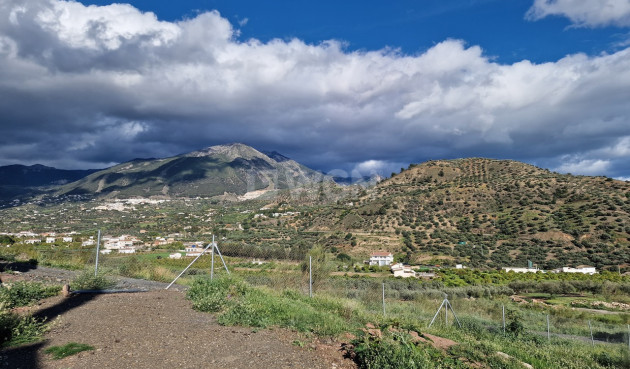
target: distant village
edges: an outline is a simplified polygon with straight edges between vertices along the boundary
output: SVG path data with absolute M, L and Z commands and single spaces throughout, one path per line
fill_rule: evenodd
M 112 236 L 105 235 L 101 237 L 100 254 L 110 254 L 114 252 L 121 254 L 133 254 L 141 250 L 146 250 L 163 246 L 169 245 L 178 241 L 181 236 L 180 234 L 172 234 L 165 237 L 157 237 L 150 242 L 144 242 L 140 238 L 128 235 Z M 83 237 L 76 232 L 62 233 L 51 232 L 35 233 L 28 231 L 24 231 L 16 233 L 8 233 L 0 232 L 0 235 L 10 236 L 21 240 L 21 244 L 47 244 L 52 245 L 59 242 L 64 243 L 81 242 L 81 247 L 96 246 L 98 240 L 96 236 Z M 203 249 L 203 241 L 184 243 L 184 256 L 194 257 L 200 255 Z M 175 252 L 170 255 L 170 258 L 177 259 L 182 258 L 182 252 Z
M 112 236 L 105 235 L 101 237 L 100 254 L 110 254 L 115 251 L 119 254 L 133 254 L 141 250 L 147 250 L 169 245 L 178 241 L 180 234 L 172 234 L 165 237 L 157 237 L 149 242 L 144 242 L 140 238 L 128 235 Z M 0 234 L 20 239 L 22 244 L 47 244 L 81 242 L 81 247 L 96 246 L 97 240 L 95 236 L 83 237 L 76 232 L 63 233 L 47 232 L 38 234 L 28 231 L 23 231 L 16 233 L 6 233 L 0 232 Z M 436 273 L 416 271 L 421 267 L 395 263 L 393 253 L 385 251 L 371 253 L 369 260 L 363 262 L 370 266 L 389 267 L 394 277 L 409 278 L 434 278 Z M 584 265 L 573 267 L 566 266 L 548 271 L 540 269 L 530 262 L 527 267 L 503 267 L 504 272 L 525 273 L 578 273 L 592 275 L 598 273 L 595 267 Z M 196 257 L 202 254 L 204 247 L 204 241 L 183 243 L 183 250 L 171 253 L 168 258 L 179 259 L 183 257 Z M 467 266 L 457 264 L 454 269 L 463 269 Z M 273 214 L 274 217 L 284 214 Z M 253 261 L 253 263 L 260 263 L 260 261 Z

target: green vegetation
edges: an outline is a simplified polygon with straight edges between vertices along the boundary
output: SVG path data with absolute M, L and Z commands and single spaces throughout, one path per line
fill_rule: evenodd
M 52 355 L 53 359 L 57 360 L 85 351 L 94 350 L 94 347 L 86 344 L 82 344 L 73 342 L 70 342 L 66 344 L 61 346 L 51 346 L 45 350 L 46 353 Z
M 44 323 L 31 316 L 21 316 L 10 309 L 17 307 L 30 305 L 42 299 L 59 294 L 60 286 L 45 286 L 40 283 L 28 282 L 17 282 L 9 285 L 3 284 L 0 288 L 0 346 L 8 346 L 21 344 L 35 341 L 39 339 L 47 329 Z
M 78 275 L 71 283 L 70 286 L 72 290 L 102 290 L 113 287 L 116 283 L 104 275 L 100 274 L 95 275 L 93 271 L 87 270 Z
M 45 324 L 31 316 L 21 316 L 12 312 L 1 304 L 0 305 L 0 347 L 5 346 L 13 346 L 33 342 L 39 340 L 47 329 Z
M 30 305 L 42 299 L 56 295 L 60 292 L 61 288 L 60 286 L 46 286 L 40 283 L 19 281 L 11 284 L 2 284 L 0 287 L 0 305 L 2 305 L 9 309 L 11 308 Z
M 375 336 L 367 334 L 362 334 L 360 339 L 353 340 L 355 359 L 360 368 L 389 369 L 417 369 L 424 368 L 428 369 L 437 368 L 467 368 L 468 366 L 459 361 L 428 345 L 412 341 L 411 337 L 407 333 L 391 332 L 386 330 L 382 337 Z
M 545 332 L 545 316 L 550 313 L 553 326 L 561 325 L 564 333 L 589 337 L 586 320 L 591 320 L 598 339 L 615 339 L 615 326 L 619 327 L 619 321 L 597 320 L 593 314 L 564 309 L 549 309 L 544 306 L 517 305 L 499 294 L 491 293 L 475 299 L 452 297 L 451 301 L 463 325 L 462 329 L 444 323 L 440 320 L 429 329 L 427 325 L 439 304 L 442 296 L 433 296 L 429 289 L 422 290 L 428 294 L 402 299 L 400 292 L 421 284 L 409 281 L 387 280 L 387 314 L 383 316 L 380 301 L 380 282 L 367 278 L 342 278 L 319 289 L 313 299 L 294 289 L 275 290 L 265 287 L 256 287 L 233 275 L 216 278 L 213 282 L 206 278 L 196 278 L 187 294 L 196 309 L 216 313 L 221 324 L 257 327 L 280 326 L 320 336 L 338 336 L 345 332 L 355 333 L 353 354 L 361 368 L 465 368 L 479 362 L 481 367 L 522 368 L 520 362 L 529 363 L 538 368 L 622 368 L 630 363 L 626 344 L 592 346 L 587 342 L 555 338 L 549 339 L 534 332 Z M 414 339 L 415 332 L 428 333 L 453 340 L 458 344 L 444 350 L 434 347 L 425 340 Z M 506 306 L 506 335 L 500 331 L 501 304 Z M 381 328 L 377 335 L 365 329 L 371 322 Z M 512 358 L 501 356 L 498 352 L 506 353 Z M 476 288 L 472 286 L 452 289 Z M 351 283 L 361 288 L 355 290 Z

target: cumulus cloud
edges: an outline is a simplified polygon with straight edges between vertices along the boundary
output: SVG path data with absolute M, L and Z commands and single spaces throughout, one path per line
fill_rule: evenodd
M 264 42 L 254 39 L 239 41 L 235 27 L 217 12 L 208 12 L 176 22 L 163 22 L 151 13 L 143 13 L 129 5 L 85 6 L 76 2 L 49 0 L 2 0 L 0 8 L 0 164 L 40 162 L 61 167 L 96 167 L 137 157 L 156 157 L 178 154 L 220 143 L 243 142 L 264 150 L 276 150 L 318 170 L 377 170 L 428 159 L 474 156 L 502 157 L 533 162 L 547 162 L 556 168 L 567 155 L 584 160 L 609 160 L 610 166 L 592 166 L 616 174 L 630 155 L 620 137 L 630 137 L 630 49 L 593 57 L 576 53 L 551 63 L 535 64 L 525 60 L 512 64 L 497 64 L 484 55 L 483 48 L 458 40 L 445 40 L 416 55 L 404 55 L 396 50 L 348 51 L 343 43 L 333 40 L 311 45 L 297 39 Z
M 550 16 L 563 16 L 569 18 L 574 25 L 580 27 L 600 27 L 611 26 L 626 27 L 630 26 L 630 0 L 535 0 L 534 3 L 527 13 L 526 18 L 532 20 L 538 20 Z
M 554 170 L 561 173 L 567 173 L 583 175 L 600 175 L 606 172 L 610 166 L 610 162 L 606 160 L 600 160 L 584 159 L 586 160 L 573 161 L 575 162 L 569 161 L 564 163 Z

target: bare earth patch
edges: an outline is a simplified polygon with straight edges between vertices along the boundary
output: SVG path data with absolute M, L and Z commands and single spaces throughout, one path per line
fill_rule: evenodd
M 182 292 L 176 291 L 155 290 L 141 293 L 91 294 L 73 295 L 68 298 L 57 297 L 47 300 L 37 308 L 35 315 L 53 320 L 52 328 L 43 342 L 12 348 L 6 348 L 0 351 L 0 368 L 153 368 L 248 368 L 356 368 L 355 362 L 344 358 L 341 344 L 334 342 L 313 341 L 295 332 L 283 329 L 261 330 L 257 331 L 250 328 L 220 326 L 213 315 L 193 310 Z M 83 352 L 60 360 L 53 360 L 44 351 L 47 347 L 63 345 L 69 342 L 75 342 L 94 346 L 96 350 Z

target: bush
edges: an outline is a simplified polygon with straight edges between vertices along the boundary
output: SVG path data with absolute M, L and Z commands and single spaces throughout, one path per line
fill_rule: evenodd
M 4 305 L 0 303 L 0 346 L 17 345 L 38 340 L 45 331 L 45 325 L 40 321 L 31 316 L 22 317 L 8 310 Z
M 3 285 L 0 289 L 0 303 L 4 304 L 6 308 L 10 308 L 29 305 L 35 303 L 40 300 L 49 297 L 57 295 L 62 288 L 59 286 L 45 286 L 40 283 L 19 281 L 11 285 Z
M 370 335 L 365 335 L 358 339 L 353 341 L 354 346 L 355 360 L 360 368 L 398 369 L 441 368 L 465 368 L 466 366 L 460 362 L 450 358 L 438 350 L 412 342 L 410 336 L 404 333 L 392 332 L 394 333 L 388 333 L 381 338 Z
M 234 301 L 236 297 L 244 294 L 246 289 L 244 283 L 231 277 L 216 278 L 212 281 L 206 278 L 198 278 L 194 280 L 187 292 L 187 298 L 191 300 L 194 309 L 206 312 L 218 312 L 227 307 L 229 303 Z
M 102 275 L 94 275 L 92 271 L 86 270 L 78 276 L 71 282 L 70 286 L 72 290 L 102 290 L 113 287 L 115 284 L 115 282 L 108 278 Z

